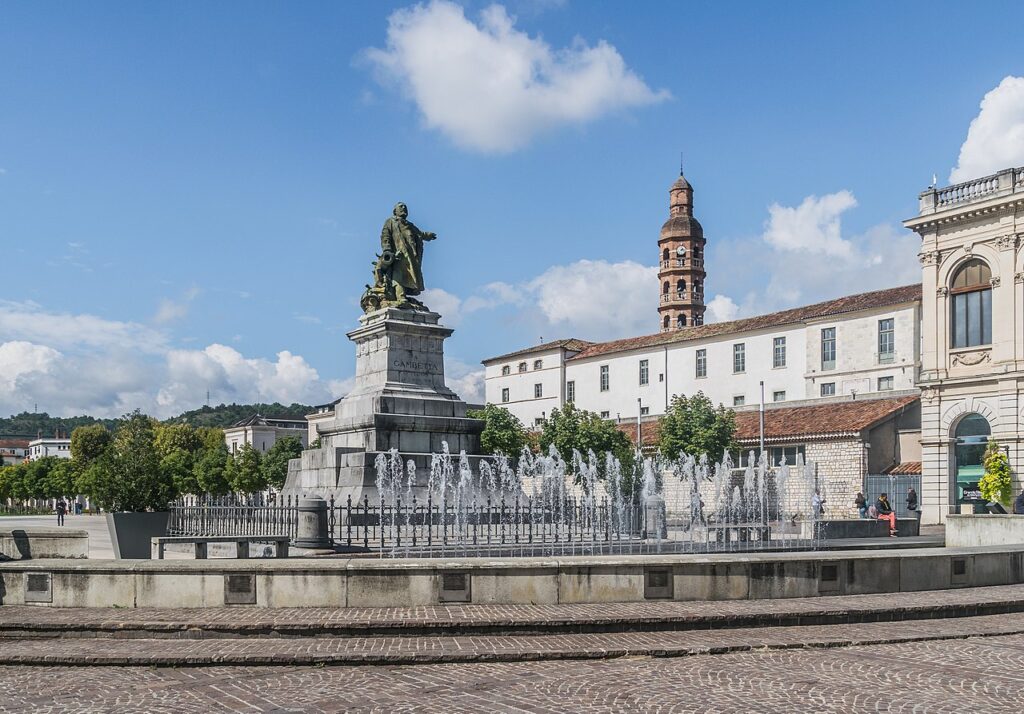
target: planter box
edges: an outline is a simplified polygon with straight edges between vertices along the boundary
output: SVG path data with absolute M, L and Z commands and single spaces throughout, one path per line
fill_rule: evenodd
M 151 559 L 151 538 L 166 536 L 170 512 L 120 512 L 106 514 L 107 525 L 116 559 Z

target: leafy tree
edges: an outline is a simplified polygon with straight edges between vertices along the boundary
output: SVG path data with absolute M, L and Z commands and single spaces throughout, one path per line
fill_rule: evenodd
M 88 468 L 82 483 L 90 487 L 89 495 L 96 499 L 103 508 L 109 511 L 123 511 L 166 510 L 169 503 L 176 496 L 173 483 L 165 478 L 160 469 L 160 458 L 155 446 L 154 420 L 137 410 L 125 417 L 115 434 L 110 448 Z
M 477 419 L 482 419 L 485 423 L 485 427 L 481 435 L 481 441 L 483 452 L 491 454 L 502 454 L 515 458 L 519 455 L 527 444 L 527 433 L 521 421 L 507 409 L 488 403 L 483 410 L 470 410 L 467 416 Z
M 606 454 L 611 453 L 622 463 L 624 473 L 632 470 L 634 462 L 634 448 L 628 437 L 613 424 L 593 412 L 578 409 L 571 401 L 561 409 L 553 409 L 550 415 L 543 423 L 539 441 L 541 450 L 546 453 L 552 445 L 567 463 L 571 463 L 573 449 L 586 456 L 591 450 L 597 455 L 602 473 Z
M 87 467 L 94 461 L 104 454 L 109 447 L 112 440 L 112 433 L 104 426 L 98 423 L 75 428 L 72 432 L 70 449 L 72 458 L 83 468 Z
M 668 412 L 660 421 L 659 450 L 665 458 L 676 459 L 682 452 L 697 458 L 706 453 L 712 462 L 721 459 L 725 451 L 735 448 L 734 436 L 736 428 L 734 412 L 720 405 L 716 408 L 708 397 L 699 391 L 691 397 L 677 395 L 673 397 Z
M 200 453 L 193 468 L 193 472 L 198 488 L 197 492 L 215 495 L 223 495 L 230 492 L 231 486 L 228 477 L 229 465 L 233 464 L 233 460 L 222 440 L 219 444 L 203 449 Z
M 47 474 L 47 497 L 75 496 L 78 492 L 78 482 L 80 474 L 80 466 L 72 459 L 57 459 Z
M 45 456 L 26 463 L 23 478 L 23 484 L 22 488 L 23 498 L 50 498 L 61 494 L 53 491 L 50 477 L 51 473 L 63 459 L 55 456 Z
M 186 424 L 160 424 L 155 427 L 154 447 L 160 459 L 160 469 L 164 479 L 173 483 L 178 493 L 200 493 L 200 488 L 195 472 L 195 464 L 203 446 L 202 436 L 196 428 Z
M 229 463 L 225 475 L 232 489 L 237 492 L 246 493 L 253 493 L 264 490 L 267 484 L 260 466 L 261 458 L 259 452 L 246 442 Z
M 1006 454 L 994 440 L 989 440 L 983 461 L 985 473 L 978 483 L 983 498 L 1006 505 L 1010 503 L 1012 495 L 1012 473 Z
M 0 503 L 5 502 L 9 499 L 16 499 L 15 492 L 15 483 L 16 479 L 20 479 L 19 469 L 19 465 L 14 464 L 0 467 Z
M 303 450 L 302 443 L 298 437 L 287 436 L 277 440 L 262 458 L 263 479 L 265 483 L 274 488 L 279 490 L 283 487 L 286 480 L 289 460 L 300 457 Z

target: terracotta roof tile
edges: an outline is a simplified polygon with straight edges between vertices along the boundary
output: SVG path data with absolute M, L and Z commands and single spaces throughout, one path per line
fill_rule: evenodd
M 538 344 L 538 345 L 482 360 L 482 364 L 523 356 L 537 352 L 560 348 L 576 352 L 583 350 L 594 343 L 587 341 L 574 338 L 568 338 Z
M 843 402 L 816 404 L 806 406 L 771 408 L 765 410 L 765 438 L 777 441 L 792 438 L 825 437 L 856 433 L 901 410 L 919 399 L 916 394 L 902 397 L 887 399 L 863 399 Z M 756 442 L 759 438 L 759 415 L 756 410 L 736 413 L 736 439 L 742 443 Z
M 922 462 L 903 462 L 903 463 L 895 465 L 884 471 L 885 475 L 918 475 L 922 474 Z
M 682 342 L 790 324 L 811 319 L 921 300 L 922 290 L 920 283 L 900 287 L 841 297 L 836 299 L 783 311 L 727 322 L 714 323 L 636 337 L 600 343 L 592 343 L 570 359 L 578 360 L 615 352 L 627 351 L 649 347 Z

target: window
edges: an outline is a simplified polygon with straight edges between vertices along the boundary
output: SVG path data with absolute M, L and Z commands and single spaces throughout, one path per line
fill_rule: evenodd
M 509 402 L 510 398 L 509 397 L 509 388 L 503 388 L 501 392 L 501 402 L 505 403 Z
M 525 362 L 521 362 L 518 366 L 518 372 L 523 373 L 527 371 L 527 363 Z
M 681 297 L 685 294 L 686 288 L 686 280 L 682 279 L 677 280 L 676 289 L 677 294 Z
M 707 373 L 707 360 L 706 349 L 698 349 L 696 352 L 696 377 L 699 378 L 706 377 Z
M 992 313 L 991 308 L 991 272 L 987 264 L 980 260 L 974 259 L 965 263 L 955 274 L 950 291 L 951 295 L 951 332 L 953 348 L 971 347 L 991 344 Z
M 741 406 L 745 405 L 745 396 L 740 395 L 733 397 L 733 406 Z
M 568 381 L 566 384 L 566 402 L 574 402 L 575 398 L 575 381 Z
M 743 343 L 733 344 L 733 373 L 741 373 L 745 372 L 745 344 Z
M 600 391 L 609 391 L 609 367 L 606 365 L 602 365 L 600 368 Z
M 687 323 L 687 319 L 685 314 L 681 314 L 677 316 L 677 327 L 685 327 Z
M 639 384 L 642 386 L 649 384 L 649 361 L 645 359 L 639 361 Z
M 835 369 L 836 363 L 836 327 L 830 327 L 821 329 L 821 370 L 830 370 Z
M 668 248 L 665 248 L 662 253 L 662 258 L 665 262 L 670 260 L 670 252 Z
M 831 396 L 835 395 L 836 391 L 834 382 L 827 383 L 822 383 L 820 386 L 820 395 L 824 397 L 827 396 Z
M 538 370 L 542 369 L 543 364 L 542 360 L 534 360 L 533 367 L 534 370 Z
M 608 411 L 601 411 L 599 416 L 603 419 L 608 419 L 610 416 L 610 412 Z
M 773 368 L 781 368 L 786 366 L 786 337 L 776 337 L 773 341 Z
M 877 387 L 878 391 L 885 391 L 894 389 L 894 376 L 886 376 L 884 377 L 879 377 L 877 381 Z
M 663 328 L 667 330 L 670 326 L 670 316 L 666 315 L 665 315 L 663 319 Z
M 696 327 L 697 326 L 703 325 L 703 315 L 699 313 L 698 314 L 694 316 L 693 323 Z
M 649 407 L 641 407 L 640 411 L 640 415 L 643 416 L 649 415 Z
M 505 365 L 504 367 L 503 365 L 501 372 L 502 376 L 506 376 L 510 375 L 511 369 L 509 365 Z
M 773 391 L 773 402 L 781 402 L 786 400 L 786 393 L 783 389 L 782 391 Z
M 534 398 L 541 398 L 543 395 L 543 385 L 539 383 L 534 385 Z
M 670 291 L 670 283 L 666 280 L 663 284 L 663 293 L 664 295 L 668 295 Z
M 544 419 L 543 417 L 539 417 L 534 419 L 534 426 L 537 427 L 542 427 L 544 423 Z
M 895 345 L 894 338 L 894 319 L 891 318 L 879 320 L 878 327 L 878 362 L 882 364 L 894 362 Z

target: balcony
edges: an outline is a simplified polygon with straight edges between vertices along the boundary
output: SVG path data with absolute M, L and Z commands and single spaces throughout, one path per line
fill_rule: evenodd
M 661 269 L 677 269 L 682 268 L 699 269 L 703 269 L 703 259 L 698 256 L 693 258 L 677 258 L 670 260 L 664 260 L 660 261 L 659 265 Z
M 931 188 L 919 195 L 919 211 L 921 215 L 939 212 L 962 205 L 981 201 L 1009 194 L 1024 193 L 1024 168 L 1009 168 L 988 176 L 952 185 L 941 189 Z
M 692 302 L 702 304 L 704 296 L 703 291 L 692 290 L 690 291 L 678 291 L 667 293 L 663 293 L 660 298 L 660 302 L 663 304 L 684 302 L 685 303 Z

